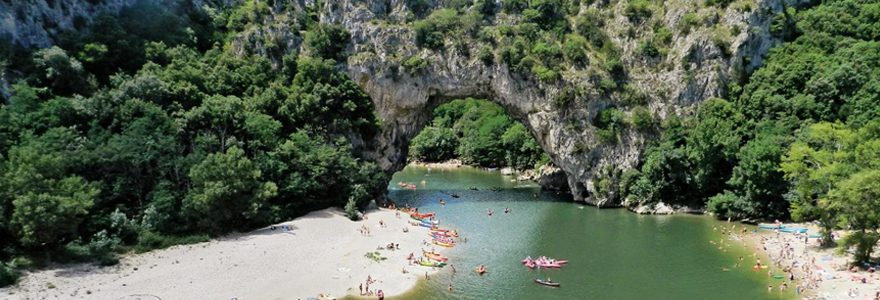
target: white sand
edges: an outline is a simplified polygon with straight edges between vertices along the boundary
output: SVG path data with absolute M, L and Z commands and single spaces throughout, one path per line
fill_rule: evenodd
M 803 299 L 872 299 L 875 293 L 880 292 L 880 273 L 871 273 L 861 270 L 855 273 L 835 270 L 835 266 L 845 268 L 852 257 L 835 255 L 836 248 L 823 248 L 819 246 L 816 238 L 810 238 L 808 244 L 804 243 L 804 234 L 795 235 L 790 233 L 781 233 L 777 236 L 772 230 L 759 230 L 759 236 L 766 239 L 761 248 L 766 247 L 766 253 L 772 257 L 779 257 L 779 252 L 787 242 L 793 249 L 793 259 L 782 259 L 783 266 L 790 266 L 793 260 L 798 262 L 794 273 L 799 284 L 812 278 L 818 278 L 822 280 L 816 282 L 818 287 L 808 289 L 803 295 Z M 819 234 L 819 227 L 807 224 L 783 224 L 790 227 L 808 228 L 808 234 Z M 852 280 L 854 276 L 868 278 L 867 284 Z M 859 291 L 859 296 L 851 297 L 846 294 L 853 289 Z M 802 268 L 805 262 L 808 266 L 808 271 Z M 823 257 L 830 258 L 830 260 L 822 260 Z M 794 284 L 790 284 L 790 288 L 794 288 Z M 834 279 L 827 279 L 829 275 Z M 812 262 L 815 257 L 815 266 Z M 756 241 L 760 244 L 760 240 Z
M 405 258 L 410 253 L 421 254 L 423 240 L 429 239 L 426 228 L 409 226 L 409 216 L 403 213 L 396 219 L 394 211 L 382 210 L 369 212 L 367 221 L 351 222 L 338 210 L 328 209 L 315 212 L 282 225 L 293 225 L 292 231 L 262 229 L 249 233 L 230 236 L 211 242 L 171 248 L 123 258 L 118 266 L 102 268 L 84 264 L 60 266 L 56 268 L 27 273 L 16 287 L 0 289 L 0 299 L 211 299 L 305 299 L 325 292 L 335 296 L 358 295 L 358 287 L 369 275 L 379 281 L 370 286 L 371 290 L 383 289 L 387 296 L 401 294 L 413 287 L 427 272 L 438 272 L 432 268 L 409 265 Z M 381 254 L 389 259 L 378 263 L 364 257 L 366 253 L 392 242 L 400 244 L 401 251 L 380 250 Z M 370 228 L 372 236 L 363 236 L 358 230 L 363 224 Z M 379 219 L 386 222 L 387 228 L 379 228 Z M 409 227 L 410 233 L 403 233 L 403 227 Z M 412 273 L 401 274 L 404 267 Z M 449 251 L 438 246 L 437 252 Z M 49 282 L 56 288 L 48 289 Z

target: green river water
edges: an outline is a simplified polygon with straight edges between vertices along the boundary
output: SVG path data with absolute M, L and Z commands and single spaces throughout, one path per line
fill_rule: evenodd
M 687 299 L 736 300 L 794 299 L 793 288 L 783 294 L 775 288 L 783 281 L 769 278 L 765 269 L 757 273 L 748 267 L 755 261 L 748 257 L 754 250 L 737 243 L 724 252 L 708 242 L 723 238 L 713 227 L 725 224 L 707 216 L 680 215 L 670 216 L 647 216 L 635 214 L 622 209 L 601 209 L 572 202 L 564 195 L 542 190 L 534 182 L 512 182 L 513 177 L 471 168 L 437 169 L 411 166 L 395 174 L 389 188 L 389 198 L 400 205 L 407 204 L 419 207 L 421 212 L 436 212 L 443 228 L 457 229 L 468 241 L 444 252 L 458 271 L 453 273 L 449 267 L 421 283 L 410 292 L 394 299 L 595 299 L 612 300 Z M 528 269 L 520 262 L 528 255 L 571 260 L 563 269 Z M 534 279 L 548 277 L 562 285 L 558 289 L 533 283 Z M 418 190 L 402 189 L 396 185 L 400 181 L 418 184 Z M 474 267 L 484 263 L 490 272 L 482 276 L 475 274 Z M 738 256 L 745 256 L 744 266 L 733 268 Z M 767 285 L 774 285 L 774 291 L 768 294 Z M 511 213 L 503 214 L 503 207 L 510 207 Z M 495 213 L 490 217 L 485 214 L 489 208 Z M 457 200 L 451 197 L 452 192 L 461 195 Z M 449 284 L 454 286 L 454 292 L 446 291 Z M 444 206 L 438 205 L 441 198 L 448 203 Z M 426 267 L 410 267 L 417 272 Z M 501 187 L 500 191 L 492 191 L 491 187 Z M 427 231 L 420 228 L 413 232 Z

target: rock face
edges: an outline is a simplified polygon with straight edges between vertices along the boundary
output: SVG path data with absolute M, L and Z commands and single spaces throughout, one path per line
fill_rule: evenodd
M 636 167 L 646 140 L 657 135 L 656 131 L 638 131 L 631 126 L 617 132 L 617 143 L 601 143 L 597 137 L 597 129 L 589 124 L 602 109 L 621 102 L 619 96 L 601 94 L 592 83 L 574 70 L 563 72 L 561 79 L 554 82 L 540 82 L 513 72 L 502 61 L 487 65 L 473 56 L 469 57 L 452 50 L 451 40 L 447 40 L 446 51 L 433 51 L 416 48 L 414 33 L 409 27 L 391 25 L 387 22 L 371 22 L 375 19 L 400 19 L 407 9 L 402 0 L 382 1 L 339 0 L 326 3 L 320 21 L 344 25 L 352 34 L 351 56 L 344 67 L 352 78 L 372 97 L 377 113 L 385 124 L 378 147 L 372 155 L 387 172 L 395 172 L 405 167 L 408 144 L 430 120 L 434 108 L 453 99 L 469 97 L 488 99 L 503 106 L 509 115 L 525 125 L 557 167 L 564 171 L 575 199 L 599 206 L 621 206 L 621 201 L 615 193 L 598 193 L 593 180 L 612 170 L 624 170 Z M 619 35 L 609 34 L 621 50 L 629 84 L 648 97 L 647 108 L 662 120 L 671 114 L 690 115 L 699 103 L 711 97 L 723 97 L 729 80 L 759 66 L 763 57 L 771 47 L 781 42 L 768 31 L 771 18 L 785 8 L 782 0 L 760 0 L 746 9 L 730 7 L 713 11 L 708 18 L 720 25 L 714 28 L 700 27 L 674 35 L 667 59 L 678 62 L 661 69 L 635 54 L 639 40 Z M 668 6 L 661 18 L 666 27 L 675 28 L 696 2 L 676 1 L 680 8 Z M 588 92 L 577 97 L 575 104 L 564 107 L 554 105 L 554 98 L 564 96 L 569 87 L 577 87 Z M 630 25 L 623 15 L 621 5 L 617 5 L 614 19 L 603 29 L 612 33 Z M 399 66 L 401 61 L 415 55 L 428 62 L 426 67 L 415 72 L 408 72 Z M 717 41 L 717 28 L 744 28 L 723 43 Z M 484 44 L 470 40 L 467 44 L 474 54 Z
M 545 82 L 514 72 L 498 58 L 492 65 L 453 49 L 452 37 L 447 37 L 445 51 L 433 51 L 416 47 L 412 24 L 405 23 L 410 13 L 405 0 L 356 0 L 298 1 L 274 1 L 273 14 L 265 20 L 293 20 L 291 13 L 282 11 L 283 3 L 302 13 L 318 2 L 324 6 L 317 9 L 320 22 L 343 25 L 352 35 L 348 61 L 339 64 L 372 98 L 377 113 L 384 124 L 383 130 L 370 147 L 362 147 L 365 157 L 375 159 L 388 174 L 405 167 L 409 143 L 428 123 L 435 107 L 454 99 L 470 97 L 487 99 L 503 106 L 511 117 L 523 123 L 564 176 L 575 200 L 599 206 L 621 206 L 621 200 L 615 191 L 600 191 L 593 182 L 617 180 L 618 171 L 636 167 L 647 140 L 658 136 L 659 129 L 639 130 L 630 125 L 616 131 L 615 142 L 601 142 L 592 121 L 602 109 L 615 105 L 630 115 L 631 106 L 626 106 L 620 93 L 603 93 L 583 68 L 563 70 L 558 80 Z M 726 8 L 705 7 L 699 0 L 675 0 L 666 2 L 655 12 L 654 21 L 667 28 L 680 28 L 688 13 L 697 13 L 704 24 L 672 34 L 670 47 L 662 60 L 645 58 L 637 53 L 649 25 L 634 26 L 625 15 L 623 1 L 601 7 L 611 16 L 602 29 L 620 50 L 627 86 L 645 97 L 645 105 L 660 121 L 672 115 L 689 115 L 705 99 L 725 96 L 727 83 L 759 66 L 768 49 L 782 41 L 769 31 L 771 19 L 798 0 L 765 0 L 735 2 Z M 112 0 L 92 1 L 70 0 L 0 1 L 0 33 L 23 45 L 45 47 L 52 44 L 51 36 L 60 28 L 73 28 L 76 17 L 92 18 L 101 10 L 117 11 L 138 1 L 162 1 L 158 0 Z M 233 38 L 233 49 L 252 49 L 259 54 L 265 52 L 259 40 L 286 40 L 286 52 L 301 47 L 299 35 L 286 21 L 284 26 L 265 26 Z M 428 63 L 418 70 L 406 70 L 400 62 L 416 56 Z M 489 44 L 473 39 L 464 39 L 463 46 L 472 53 Z M 514 24 L 518 20 L 508 16 L 492 21 L 484 21 L 483 25 Z M 560 186 L 559 177 L 547 176 L 546 186 Z M 221 9 L 234 1 L 220 1 Z M 598 60 L 590 54 L 588 65 Z M 566 99 L 564 106 L 556 99 Z M 203 1 L 194 1 L 199 8 Z

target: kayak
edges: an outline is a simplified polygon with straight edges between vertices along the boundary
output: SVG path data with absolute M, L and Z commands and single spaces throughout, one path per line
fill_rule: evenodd
M 477 273 L 481 275 L 487 272 L 487 270 L 483 270 L 481 271 L 479 267 L 476 267 L 475 270 Z
M 534 281 L 539 284 L 540 284 L 553 287 L 559 287 L 560 285 L 559 283 L 551 282 L 547 282 L 541 279 L 535 279 Z
M 423 266 L 434 267 L 443 267 L 447 264 L 444 262 L 437 262 L 425 261 L 421 261 L 420 260 L 419 265 Z
M 434 244 L 445 247 L 452 247 L 456 245 L 453 244 L 443 243 L 435 241 L 433 241 Z
M 438 220 L 429 221 L 431 220 L 424 220 L 424 219 L 420 221 L 422 224 L 427 224 L 432 225 L 430 224 L 436 225 L 440 223 L 440 221 Z
M 449 232 L 449 230 L 447 229 L 434 228 L 433 230 L 432 228 L 432 231 L 439 232 Z
M 442 243 L 453 245 L 455 245 L 455 242 L 450 239 L 446 238 L 440 238 L 436 237 L 432 239 L 432 241 Z
M 783 228 L 779 231 L 786 233 L 806 233 L 808 229 L 806 228 Z
M 432 228 L 433 226 L 434 225 L 424 223 L 420 223 L 419 226 L 428 228 Z
M 775 275 L 773 276 L 772 277 L 772 278 L 777 279 L 782 279 L 785 277 L 781 275 Z
M 440 262 L 445 262 L 449 259 L 438 254 L 434 254 L 426 252 L 423 255 L 429 259 L 432 260 Z
M 427 218 L 429 218 L 435 216 L 435 214 L 433 213 L 420 214 L 418 213 L 414 213 L 410 215 L 412 216 L 410 217 L 422 219 Z
M 811 234 L 807 237 L 812 238 L 821 238 L 824 236 L 820 234 Z
M 774 229 L 781 228 L 779 229 L 784 229 L 787 227 L 783 226 L 777 227 L 777 225 L 759 225 L 758 228 L 763 229 Z

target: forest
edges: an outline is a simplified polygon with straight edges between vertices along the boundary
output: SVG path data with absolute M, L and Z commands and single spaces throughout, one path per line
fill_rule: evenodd
M 342 26 L 319 23 L 315 8 L 296 16 L 297 37 L 303 41 L 302 51 L 270 50 L 276 58 L 231 47 L 231 39 L 270 12 L 265 1 L 250 1 L 223 11 L 199 8 L 185 1 L 171 9 L 140 4 L 76 23 L 78 28 L 60 33 L 51 49 L 26 49 L 0 40 L 1 72 L 19 78 L 0 108 L 0 286 L 15 282 L 19 269 L 51 262 L 94 261 L 107 266 L 117 263 L 116 254 L 202 241 L 226 232 L 247 230 L 331 206 L 357 207 L 376 197 L 388 180 L 376 163 L 358 156 L 355 147 L 367 147 L 382 126 L 367 95 L 337 67 L 347 59 L 344 47 L 352 37 Z M 621 81 L 623 69 L 618 50 L 602 30 L 604 13 L 592 8 L 579 14 L 580 0 L 503 0 L 501 12 L 522 17 L 524 24 L 480 30 L 481 21 L 497 12 L 492 1 L 447 1 L 437 10 L 427 0 L 408 0 L 416 43 L 424 49 L 440 49 L 443 40 L 469 37 L 494 41 L 496 48 L 464 49 L 486 64 L 499 63 L 538 82 L 552 82 L 566 68 L 590 68 L 601 91 L 620 94 L 643 112 L 626 121 L 614 108 L 601 112 L 593 122 L 601 129 L 599 139 L 611 143 L 619 125 L 659 132 L 642 155 L 637 169 L 603 172 L 594 182 L 600 193 L 615 193 L 636 203 L 666 203 L 704 207 L 721 218 L 756 220 L 789 219 L 820 222 L 828 235 L 835 228 L 851 228 L 840 249 L 855 245 L 857 260 L 866 261 L 877 242 L 880 223 L 880 2 L 873 0 L 834 0 L 803 7 L 791 7 L 775 18 L 772 31 L 785 37 L 785 42 L 771 50 L 760 69 L 729 84 L 725 97 L 704 101 L 693 117 L 669 116 L 660 123 L 644 110 L 644 101 Z M 411 158 L 433 162 L 457 157 L 473 165 L 531 168 L 548 160 L 524 126 L 510 119 L 499 105 L 466 98 L 435 109 L 432 123 L 411 143 Z M 642 44 L 640 54 L 662 58 L 668 50 L 670 28 L 654 27 L 655 38 Z M 623 9 L 627 19 L 639 26 L 652 14 L 650 1 L 632 1 Z M 692 16 L 685 15 L 681 31 L 701 23 Z M 426 62 L 410 58 L 403 66 L 414 71 Z M 722 7 L 730 3 L 709 1 L 705 4 Z M 601 59 L 589 64 L 587 52 Z
M 741 82 L 730 84 L 728 98 L 706 100 L 692 118 L 669 117 L 662 124 L 663 133 L 643 154 L 639 168 L 614 175 L 621 181 L 617 187 L 624 196 L 651 203 L 660 202 L 704 206 L 721 218 L 760 220 L 791 219 L 798 221 L 815 221 L 822 225 L 829 244 L 831 229 L 851 229 L 853 233 L 843 239 L 840 250 L 855 246 L 857 261 L 865 262 L 880 237 L 876 232 L 880 225 L 880 145 L 880 45 L 877 41 L 880 36 L 880 3 L 874 1 L 833 0 L 793 13 L 794 27 L 790 29 L 789 41 L 771 50 L 762 67 Z
M 93 19 L 88 31 L 69 31 L 59 36 L 57 46 L 45 49 L 23 49 L 7 43 L 1 48 L 7 71 L 24 74 L 12 88 L 12 96 L 0 106 L 0 262 L 0 286 L 15 282 L 17 269 L 49 262 L 96 261 L 105 266 L 117 263 L 116 253 L 130 251 L 142 252 L 177 244 L 200 242 L 218 234 L 249 229 L 290 219 L 317 209 L 348 204 L 364 205 L 388 182 L 377 164 L 356 156 L 348 139 L 371 140 L 380 127 L 367 94 L 336 68 L 336 59 L 345 59 L 337 45 L 348 40 L 347 31 L 306 17 L 303 53 L 287 53 L 280 67 L 261 55 L 237 55 L 229 46 L 230 34 L 252 22 L 257 8 L 245 5 L 222 13 L 202 10 L 183 3 L 171 11 L 143 4 L 127 8 L 117 15 L 105 13 Z
M 548 163 L 549 159 L 523 124 L 511 119 L 500 105 L 485 100 L 461 99 L 440 106 L 434 110 L 432 123 L 413 139 L 410 145 L 410 158 L 422 162 L 440 162 L 452 159 L 460 159 L 462 163 L 478 166 L 491 167 L 504 167 L 508 166 L 521 170 L 536 168 L 541 165 Z

